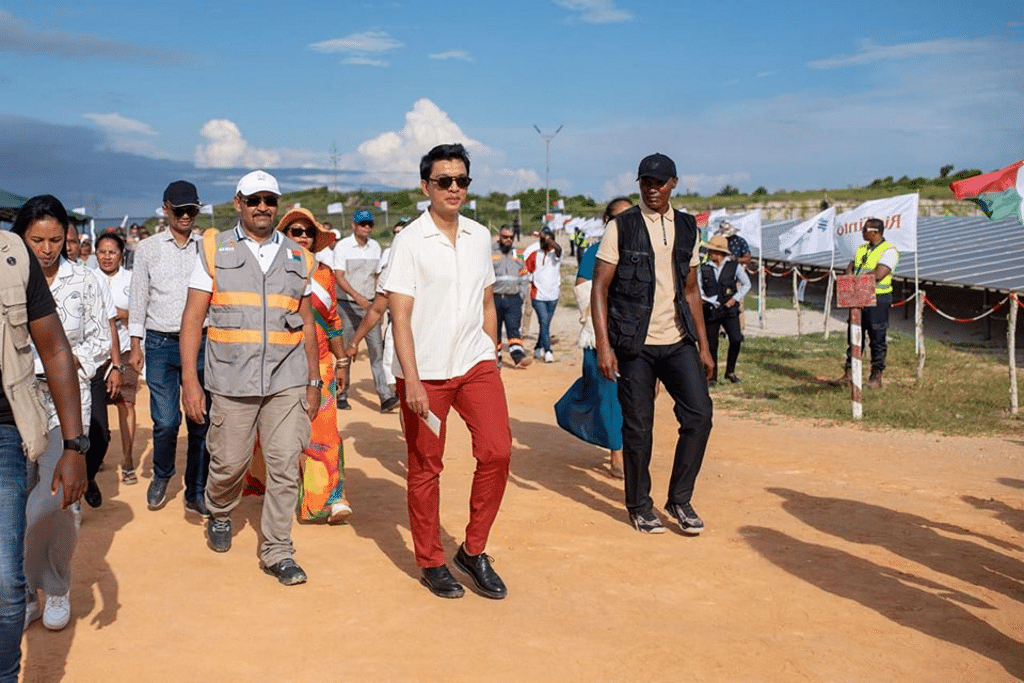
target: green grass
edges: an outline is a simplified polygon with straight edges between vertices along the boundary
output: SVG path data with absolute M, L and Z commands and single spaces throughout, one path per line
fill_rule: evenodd
M 917 381 L 913 337 L 890 333 L 885 386 L 879 390 L 864 390 L 862 424 L 867 427 L 925 430 L 944 434 L 973 436 L 1010 435 L 1024 436 L 1024 415 L 1010 415 L 1009 386 L 1005 355 L 1001 357 L 959 350 L 937 341 L 927 340 L 924 377 Z M 790 338 L 749 338 L 744 341 L 737 370 L 743 382 L 736 385 L 726 383 L 711 390 L 717 407 L 759 414 L 767 412 L 834 423 L 853 423 L 849 390 L 830 387 L 824 381 L 839 376 L 845 351 L 845 331 L 840 331 L 827 340 L 819 333 Z M 720 347 L 720 363 L 724 362 L 725 349 Z

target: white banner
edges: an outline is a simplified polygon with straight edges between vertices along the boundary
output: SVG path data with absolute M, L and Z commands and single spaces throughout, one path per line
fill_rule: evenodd
M 919 195 L 915 193 L 865 202 L 854 209 L 836 216 L 835 221 L 835 238 L 838 255 L 846 262 L 852 261 L 858 248 L 864 241 L 862 234 L 863 224 L 869 218 L 880 218 L 885 224 L 883 238 L 890 242 L 902 253 L 918 251 L 916 239 Z
M 327 205 L 326 209 L 328 215 L 344 214 L 343 204 L 341 201 L 336 203 L 332 203 Z
M 430 200 L 425 200 L 417 202 L 417 211 L 421 212 L 425 211 L 429 208 L 430 204 Z
M 737 230 L 736 234 L 745 239 L 752 252 L 756 252 L 761 245 L 761 208 L 756 210 L 740 214 L 718 214 L 717 210 L 710 213 L 708 234 L 713 235 L 723 221 L 728 221 Z
M 779 236 L 779 248 L 789 259 L 805 255 L 832 251 L 836 217 L 836 211 L 833 206 L 809 219 L 798 224 Z
M 71 212 L 76 213 L 84 216 L 86 211 L 86 209 L 83 205 L 83 207 L 73 208 Z M 162 212 L 162 208 L 159 215 L 163 215 Z
M 200 208 L 200 212 L 201 214 L 213 216 L 214 214 L 214 205 L 202 205 Z
M 506 203 L 506 211 L 521 210 L 520 200 L 516 200 L 511 200 Z

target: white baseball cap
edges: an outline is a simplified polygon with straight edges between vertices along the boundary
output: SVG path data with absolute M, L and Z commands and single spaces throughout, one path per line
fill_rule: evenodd
M 256 170 L 242 177 L 238 183 L 235 193 L 247 196 L 260 192 L 270 192 L 276 195 L 281 195 L 277 181 L 273 176 L 266 172 L 261 170 Z

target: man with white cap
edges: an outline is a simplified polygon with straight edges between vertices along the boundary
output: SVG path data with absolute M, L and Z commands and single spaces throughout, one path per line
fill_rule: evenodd
M 280 192 L 276 178 L 263 171 L 254 171 L 240 179 L 234 200 L 240 223 L 222 234 L 211 228 L 204 234 L 201 253 L 189 283 L 188 297 L 182 318 L 181 347 L 185 411 L 190 418 L 200 422 L 205 416 L 207 407 L 194 362 L 200 350 L 202 323 L 209 314 L 206 348 L 206 389 L 210 392 L 208 446 L 210 454 L 210 470 L 205 499 L 211 515 L 207 527 L 208 544 L 216 553 L 229 551 L 232 538 L 230 512 L 237 506 L 258 435 L 266 464 L 266 489 L 261 518 L 262 543 L 259 553 L 263 570 L 287 586 L 306 582 L 306 574 L 293 560 L 291 528 L 298 497 L 299 457 L 310 441 L 311 419 L 318 408 L 322 381 L 319 371 L 315 324 L 310 305 L 311 275 L 317 264 L 311 254 L 274 227 Z
M 171 228 L 137 243 L 129 302 L 130 363 L 140 375 L 145 367 L 153 429 L 153 478 L 146 494 L 149 510 L 157 510 L 165 506 L 168 483 L 175 473 L 176 445 L 181 420 L 180 391 L 182 376 L 179 336 L 189 279 L 199 253 L 200 239 L 192 230 L 201 205 L 195 185 L 185 180 L 178 180 L 168 184 L 163 196 L 163 210 Z M 203 419 L 196 421 L 186 418 L 187 442 L 184 500 L 186 510 L 208 516 L 204 498 L 209 458 L 205 445 L 208 421 Z M 201 348 L 194 368 L 202 386 L 204 376 L 204 354 Z

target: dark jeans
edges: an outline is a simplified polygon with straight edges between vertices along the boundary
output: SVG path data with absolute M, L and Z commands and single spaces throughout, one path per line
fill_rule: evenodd
M 109 363 L 100 366 L 91 382 L 91 391 L 92 403 L 90 423 L 88 427 L 88 436 L 90 443 L 90 447 L 86 455 L 87 477 L 90 481 L 94 480 L 107 453 L 110 439 L 107 405 L 107 396 L 105 375 L 109 367 Z
M 178 336 L 147 330 L 145 339 L 146 379 L 150 395 L 150 409 L 153 422 L 153 477 L 170 478 L 175 475 L 176 443 L 182 416 L 180 405 L 181 375 L 181 360 Z M 204 495 L 209 465 L 209 456 L 205 442 L 209 423 L 210 393 L 205 391 L 207 418 L 203 423 L 197 423 L 186 417 L 188 440 L 185 479 L 185 500 L 197 500 Z M 197 362 L 199 381 L 204 384 L 206 334 L 202 335 Z
M 523 300 L 520 294 L 494 294 L 494 299 L 497 321 L 497 334 L 498 350 L 500 354 L 503 327 L 510 347 L 510 354 L 517 363 L 525 353 L 522 348 L 521 328 Z
M 744 338 L 740 328 L 739 316 L 732 316 L 712 321 L 705 318 L 705 323 L 709 353 L 715 361 L 715 368 L 712 379 L 717 381 L 718 375 L 718 357 L 719 335 L 720 329 L 724 328 L 729 342 L 725 371 L 725 375 L 735 374 L 737 360 L 740 352 L 742 342 Z
M 395 396 L 388 384 L 383 365 L 383 339 L 381 325 L 378 321 L 365 336 L 365 343 L 375 389 L 382 404 Z M 338 311 L 343 324 L 345 338 L 350 340 L 366 315 L 366 310 L 354 303 L 343 299 L 338 299 Z M 338 393 L 338 399 L 348 399 L 348 387 Z
M 557 304 L 557 300 L 547 301 L 543 301 L 532 299 L 532 305 L 537 314 L 538 324 L 539 330 L 535 350 L 551 351 L 550 326 Z
M 616 352 L 619 372 L 618 395 L 623 414 L 623 447 L 626 507 L 631 512 L 650 511 L 653 507 L 650 472 L 656 381 L 660 380 L 675 403 L 674 413 L 679 425 L 679 433 L 668 490 L 667 504 L 685 504 L 690 502 L 696 479 L 701 467 L 712 425 L 713 406 L 708 391 L 706 376 L 695 345 L 688 339 L 675 344 L 660 346 L 645 345 L 637 356 Z
M 0 424 L 0 683 L 17 683 L 20 667 L 22 634 L 25 616 L 26 584 L 24 573 L 24 560 L 27 493 L 27 475 L 26 460 L 21 438 L 15 425 Z
M 862 359 L 864 358 L 865 338 L 867 338 L 870 350 L 872 370 L 884 370 L 886 366 L 887 345 L 886 338 L 889 322 L 889 314 L 892 304 L 892 293 L 876 295 L 876 306 L 862 309 L 861 338 Z M 851 368 L 851 350 L 848 346 L 845 365 L 846 370 Z M 848 329 L 848 339 L 850 338 Z

